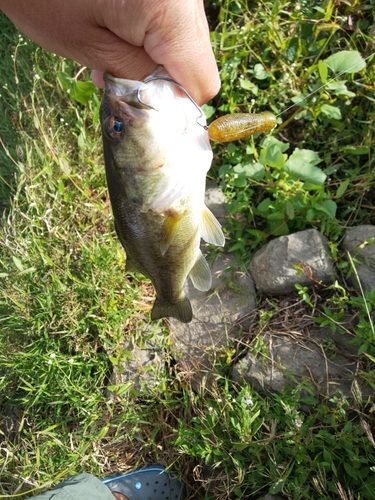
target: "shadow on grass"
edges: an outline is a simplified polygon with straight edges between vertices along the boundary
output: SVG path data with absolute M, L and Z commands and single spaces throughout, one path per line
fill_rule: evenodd
M 23 108 L 25 108 L 25 96 L 29 95 L 32 90 L 32 60 L 30 56 L 35 50 L 35 45 L 25 41 L 20 33 L 7 17 L 0 11 L 0 51 L 2 55 L 0 62 L 1 85 L 0 90 L 0 113 L 1 117 L 0 124 L 0 215 L 9 208 L 16 185 L 17 160 L 22 161 L 22 147 L 22 137 L 20 129 Z M 20 44 L 24 47 L 22 59 L 17 60 L 17 51 Z

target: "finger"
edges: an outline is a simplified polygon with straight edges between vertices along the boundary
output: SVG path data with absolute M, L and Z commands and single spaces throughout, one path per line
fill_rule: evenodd
M 142 81 L 154 70 L 157 65 L 145 51 L 142 47 L 137 47 L 121 39 L 116 35 L 110 31 L 103 28 L 96 28 L 91 42 L 87 42 L 89 35 L 86 33 L 85 51 L 82 51 L 82 45 L 76 53 L 71 52 L 69 56 L 64 56 L 77 60 L 81 63 L 96 70 L 93 74 L 94 84 L 98 83 L 98 87 L 103 87 L 103 80 L 99 73 L 108 73 L 119 78 L 138 80 Z M 102 31 L 98 37 L 98 30 Z
M 153 60 L 165 67 L 172 78 L 180 83 L 191 94 L 198 104 L 202 104 L 216 95 L 220 87 L 220 79 L 210 40 L 209 31 L 202 0 L 192 0 L 188 2 L 180 2 L 180 16 L 172 17 L 173 11 L 166 11 L 164 18 L 164 22 L 161 26 L 157 24 L 151 25 L 146 34 L 144 42 L 145 51 L 149 53 Z M 164 28 L 172 26 L 175 28 L 166 33 Z M 175 0 L 175 7 L 179 2 Z
M 96 70 L 92 70 L 91 75 L 91 79 L 94 84 L 95 85 L 99 88 L 103 88 L 105 87 L 103 75 L 103 72 Z

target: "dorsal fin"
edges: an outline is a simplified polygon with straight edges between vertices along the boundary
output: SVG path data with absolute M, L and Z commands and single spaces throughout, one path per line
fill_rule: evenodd
M 206 291 L 210 289 L 212 284 L 212 277 L 210 269 L 208 263 L 200 251 L 198 257 L 194 265 L 189 274 L 190 277 L 195 288 L 201 291 Z
M 225 238 L 221 228 L 220 224 L 210 210 L 204 205 L 202 210 L 201 223 L 201 237 L 208 243 L 213 244 L 219 246 L 224 246 L 225 242 Z

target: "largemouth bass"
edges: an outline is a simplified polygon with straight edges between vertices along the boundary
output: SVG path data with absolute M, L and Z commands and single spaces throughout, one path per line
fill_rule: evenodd
M 224 237 L 220 225 L 204 203 L 206 173 L 211 166 L 212 154 L 207 131 L 202 125 L 203 115 L 197 123 L 198 110 L 188 97 L 173 82 L 160 79 L 142 82 L 120 79 L 105 74 L 105 92 L 100 111 L 103 140 L 106 175 L 117 235 L 126 252 L 126 270 L 140 272 L 151 280 L 156 292 L 156 298 L 151 313 L 152 320 L 167 317 L 173 317 L 186 323 L 192 320 L 192 310 L 190 302 L 182 289 L 188 276 L 199 291 L 209 291 L 212 281 L 210 269 L 200 249 L 201 238 L 212 244 L 224 246 Z M 169 77 L 163 68 L 158 68 L 150 77 Z

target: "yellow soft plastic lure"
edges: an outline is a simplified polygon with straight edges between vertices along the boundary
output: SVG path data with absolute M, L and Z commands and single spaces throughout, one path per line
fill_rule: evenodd
M 276 116 L 270 112 L 264 112 L 257 114 L 241 113 L 229 115 L 225 115 L 213 121 L 208 128 L 208 133 L 210 140 L 218 142 L 228 142 L 249 137 L 249 136 L 259 132 L 266 132 L 272 130 L 276 125 Z

